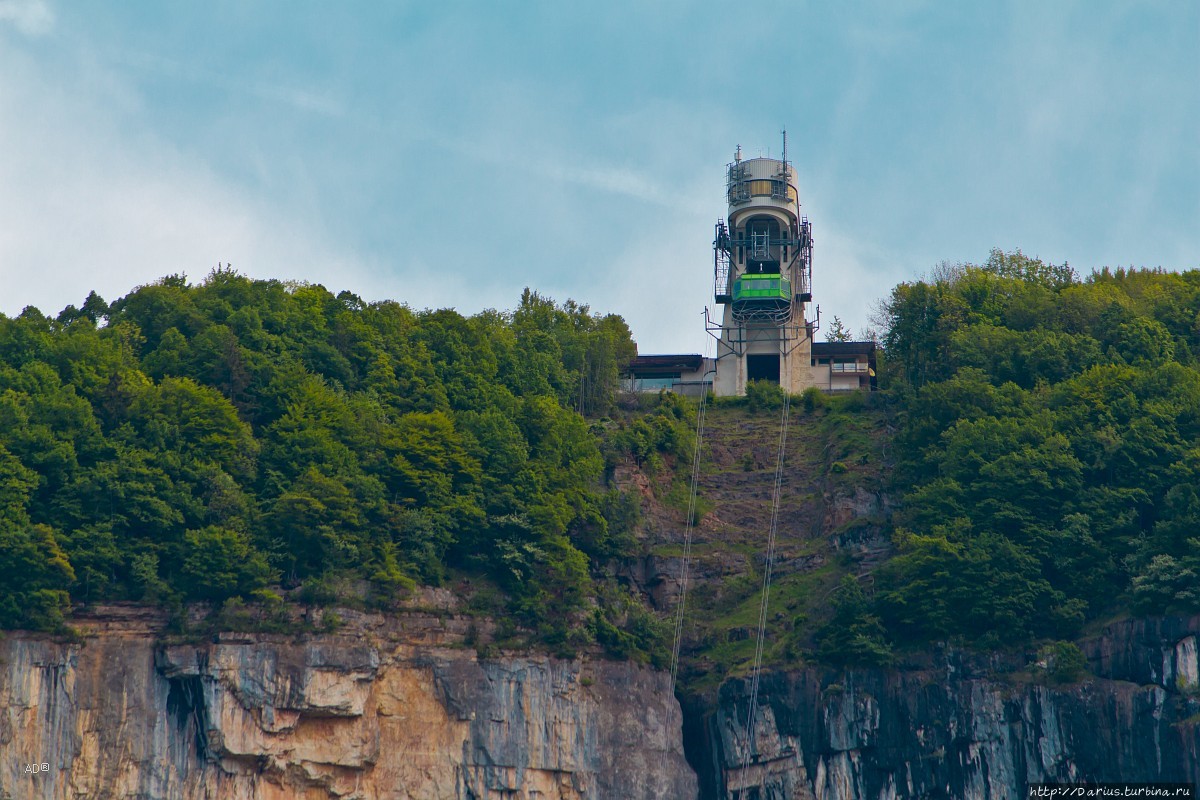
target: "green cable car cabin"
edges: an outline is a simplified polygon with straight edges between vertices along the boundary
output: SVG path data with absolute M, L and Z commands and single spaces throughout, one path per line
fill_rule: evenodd
M 748 273 L 735 278 L 732 295 L 732 302 L 735 312 L 755 310 L 781 310 L 787 308 L 792 301 L 790 280 L 778 273 L 762 273 L 754 274 Z

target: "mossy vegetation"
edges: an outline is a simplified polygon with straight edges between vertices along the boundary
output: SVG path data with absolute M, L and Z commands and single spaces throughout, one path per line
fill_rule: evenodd
M 852 540 L 870 542 L 886 548 L 886 515 L 878 508 L 866 516 L 849 507 L 860 493 L 879 506 L 885 486 L 885 445 L 887 433 L 884 409 L 869 398 L 819 395 L 819 400 L 806 405 L 803 396 L 793 398 L 764 645 L 764 664 L 795 666 L 820 659 L 816 635 L 834 615 L 831 600 L 841 580 L 860 568 L 863 554 L 846 544 Z M 690 691 L 714 690 L 727 676 L 745 674 L 753 664 L 763 588 L 782 399 L 777 403 L 747 398 L 722 398 L 708 409 L 700 485 L 713 508 L 695 532 L 693 577 L 685 618 L 684 674 Z M 655 555 L 679 556 L 682 549 L 674 543 L 655 546 Z M 842 471 L 831 468 L 840 459 L 845 462 Z

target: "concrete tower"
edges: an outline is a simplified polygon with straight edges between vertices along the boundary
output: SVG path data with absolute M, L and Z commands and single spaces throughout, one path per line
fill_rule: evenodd
M 811 366 L 814 325 L 806 320 L 806 307 L 811 301 L 812 234 L 809 220 L 801 216 L 796 173 L 788 161 L 785 132 L 782 159 L 758 158 L 743 160 L 739 148 L 732 163 L 727 166 L 727 218 L 717 223 L 714 244 L 714 291 L 716 302 L 723 306 L 720 325 L 709 319 L 708 329 L 718 340 L 714 393 L 718 396 L 744 395 L 747 380 L 774 380 L 792 394 L 813 385 Z

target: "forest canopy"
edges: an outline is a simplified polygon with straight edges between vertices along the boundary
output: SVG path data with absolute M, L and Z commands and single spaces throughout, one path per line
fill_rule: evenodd
M 492 581 L 526 623 L 561 638 L 592 592 L 588 559 L 601 560 L 628 542 L 628 504 L 604 489 L 605 457 L 584 416 L 602 416 L 615 401 L 620 369 L 637 351 L 624 320 L 569 301 L 560 305 L 527 289 L 515 310 L 463 316 L 452 310 L 416 311 L 396 302 L 367 303 L 345 291 L 336 296 L 321 286 L 255 280 L 219 268 L 197 285 L 172 275 L 108 304 L 95 294 L 51 319 L 33 308 L 0 322 L 0 571 L 14 578 L 0 586 L 0 625 L 54 629 L 74 601 L 137 600 L 173 605 L 259 596 L 269 587 L 302 588 L 307 597 L 336 599 L 341 587 L 354 586 L 383 606 L 416 583 L 438 585 L 455 569 Z
M 624 320 L 526 291 L 512 312 L 421 311 L 310 285 L 256 280 L 219 268 L 197 285 L 171 275 L 109 304 L 94 294 L 51 319 L 31 307 L 15 318 L 0 317 L 0 575 L 0 627 L 60 628 L 71 605 L 126 599 L 169 606 L 278 598 L 391 606 L 415 586 L 470 582 L 474 596 L 560 650 L 597 642 L 614 654 L 644 658 L 661 651 L 661 625 L 612 568 L 639 555 L 640 500 L 610 480 L 619 462 L 658 476 L 692 460 L 693 402 L 664 392 L 631 414 L 618 413 L 620 371 L 637 352 Z M 898 285 L 884 302 L 879 321 L 883 390 L 869 407 L 887 417 L 892 551 L 868 573 L 841 582 L 808 652 L 831 664 L 890 664 L 897 650 L 947 640 L 988 647 L 1075 637 L 1087 623 L 1114 614 L 1200 611 L 1200 273 L 1106 268 L 1080 279 L 1070 267 L 996 250 L 983 265 L 941 265 L 930 278 Z
M 878 571 L 874 609 L 896 641 L 958 638 L 987 645 L 1074 636 L 1085 622 L 1127 608 L 1141 614 L 1200 610 L 1200 391 L 1200 273 L 1104 268 L 1080 280 L 1069 267 L 996 250 L 984 265 L 942 266 L 931 279 L 898 285 L 884 305 L 883 344 L 889 368 L 891 405 L 896 415 L 897 487 L 903 501 L 894 519 L 897 554 Z

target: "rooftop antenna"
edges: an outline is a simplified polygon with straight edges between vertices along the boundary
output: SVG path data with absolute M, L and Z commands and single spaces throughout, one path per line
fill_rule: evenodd
M 783 144 L 782 155 L 782 160 L 786 169 L 787 161 L 787 142 L 786 127 L 782 131 Z
M 735 153 L 735 162 L 740 164 L 741 158 L 741 149 L 740 144 L 738 144 Z

